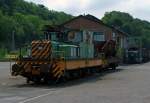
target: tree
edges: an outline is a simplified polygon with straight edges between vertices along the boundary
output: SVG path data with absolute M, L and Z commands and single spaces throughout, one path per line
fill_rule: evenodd
M 18 48 L 27 43 L 30 43 L 33 39 L 37 39 L 41 38 L 42 31 L 41 31 L 43 26 L 46 24 L 52 25 L 53 23 L 58 24 L 62 23 L 72 18 L 72 16 L 63 12 L 59 12 L 51 10 L 48 10 L 45 6 L 27 2 L 23 0 L 0 0 L 0 47 L 2 47 L 2 46 L 7 48 L 10 49 L 12 36 L 12 32 L 15 32 L 15 43 L 17 48 Z
M 102 19 L 103 22 L 109 25 L 117 26 L 118 27 L 129 34 L 130 36 L 134 36 L 142 38 L 143 44 L 143 46 L 147 46 L 150 42 L 150 23 L 146 21 L 141 20 L 136 18 L 134 18 L 129 14 L 123 12 L 113 11 L 111 12 L 109 12 L 105 13 L 104 17 Z

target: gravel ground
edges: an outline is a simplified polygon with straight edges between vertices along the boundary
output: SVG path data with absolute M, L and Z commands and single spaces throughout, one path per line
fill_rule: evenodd
M 118 70 L 114 71 L 110 70 L 103 72 L 103 73 L 88 77 L 77 80 L 70 81 L 64 84 L 54 85 L 40 85 L 30 84 L 30 85 L 25 83 L 25 79 L 21 77 L 11 77 L 10 74 L 10 64 L 7 62 L 1 62 L 0 65 L 0 103 L 150 103 L 150 63 L 132 65 L 128 66 L 122 66 L 118 67 Z

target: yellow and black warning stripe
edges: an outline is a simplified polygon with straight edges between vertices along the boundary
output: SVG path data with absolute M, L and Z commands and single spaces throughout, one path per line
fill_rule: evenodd
M 24 71 L 25 72 L 29 72 L 33 71 L 34 68 L 31 67 L 34 65 L 39 65 L 46 64 L 50 64 L 50 62 L 48 61 L 44 62 L 46 61 L 18 61 L 17 63 L 19 66 L 21 70 L 21 72 Z
M 65 69 L 64 62 L 58 61 L 60 62 L 57 62 L 53 63 L 52 68 L 52 72 L 54 77 L 56 78 L 60 78 L 64 73 Z
M 46 59 L 51 56 L 51 52 L 52 54 L 51 49 L 51 45 L 50 41 L 45 41 L 47 40 L 43 41 L 33 41 L 32 44 L 32 57 L 35 59 Z M 42 47 L 40 50 L 39 47 Z

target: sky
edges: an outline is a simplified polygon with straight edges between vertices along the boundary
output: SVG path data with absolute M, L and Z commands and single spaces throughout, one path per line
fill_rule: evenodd
M 75 16 L 83 14 L 90 14 L 95 16 L 99 18 L 102 18 L 104 16 L 105 12 L 115 11 L 119 11 L 124 12 L 131 14 L 134 18 L 138 18 L 144 20 L 146 20 L 150 22 L 150 0 L 27 0 L 25 1 L 33 2 L 38 4 L 42 4 L 49 8 L 51 10 L 62 11 L 66 13 L 71 14 Z

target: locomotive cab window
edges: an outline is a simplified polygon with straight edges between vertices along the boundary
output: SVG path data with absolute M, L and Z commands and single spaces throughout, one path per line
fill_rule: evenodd
M 51 33 L 51 40 L 53 41 L 57 41 L 58 39 L 57 34 L 55 33 Z

